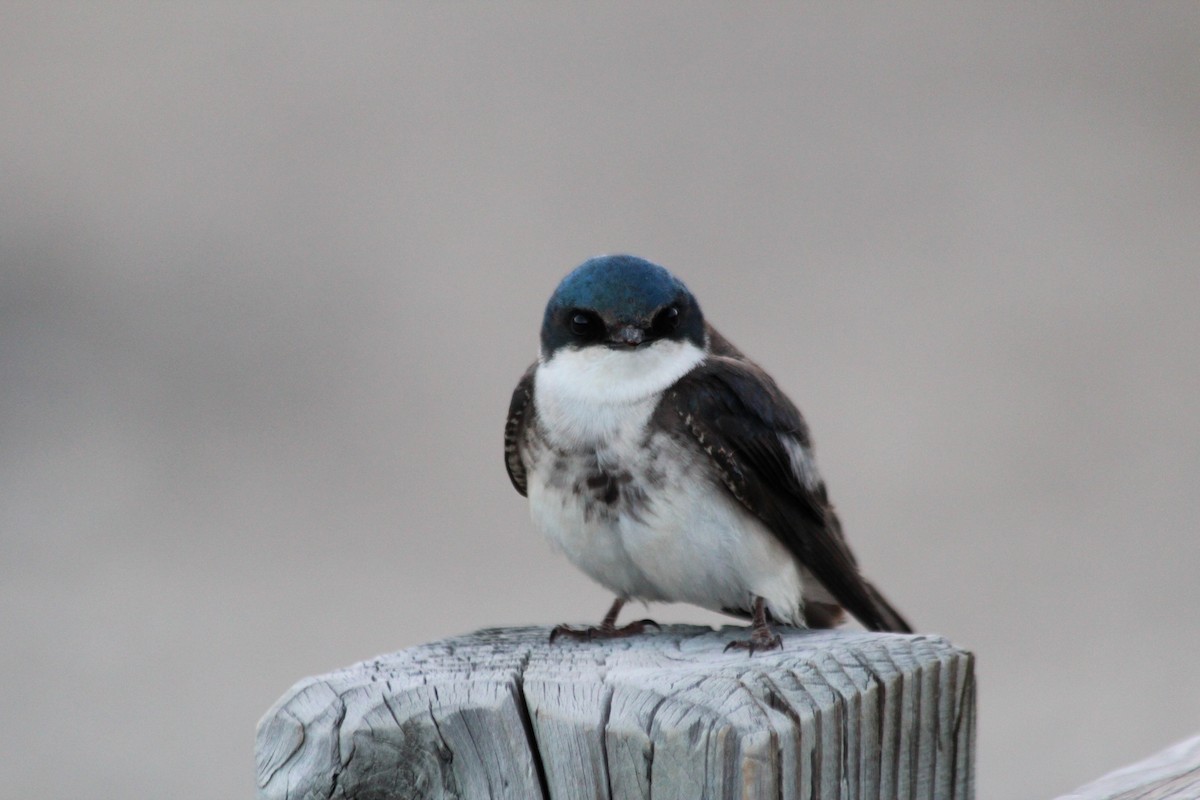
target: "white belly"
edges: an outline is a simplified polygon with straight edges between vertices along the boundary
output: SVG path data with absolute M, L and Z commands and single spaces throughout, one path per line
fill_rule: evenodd
M 696 445 L 661 432 L 647 438 L 648 424 L 662 392 L 706 358 L 705 351 L 689 343 L 663 340 L 633 352 L 617 352 L 603 347 L 563 348 L 539 364 L 534 377 L 534 424 L 521 455 L 527 467 L 527 492 L 535 525 L 579 568 L 620 597 L 653 601 L 684 601 L 713 610 L 753 608 L 754 596 L 762 596 L 775 619 L 798 626 L 803 624 L 801 569 L 790 552 L 712 478 L 707 458 Z
M 620 597 L 650 601 L 687 602 L 716 611 L 752 608 L 754 596 L 762 596 L 776 620 L 802 626 L 802 586 L 799 567 L 791 553 L 718 484 L 711 481 L 701 451 L 661 433 L 645 439 L 645 425 L 653 408 L 652 403 L 643 408 L 631 407 L 607 433 L 605 446 L 567 448 L 550 438 L 531 454 L 528 493 L 533 520 L 547 538 L 576 566 Z

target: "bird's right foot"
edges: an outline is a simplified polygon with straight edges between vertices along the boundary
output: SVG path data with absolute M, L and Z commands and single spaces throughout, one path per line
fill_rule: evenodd
M 624 598 L 617 598 L 599 626 L 580 629 L 561 624 L 555 627 L 551 632 L 549 640 L 552 643 L 561 636 L 577 641 L 590 641 L 602 639 L 624 638 L 642 633 L 647 626 L 652 626 L 656 629 L 662 630 L 656 621 L 648 619 L 632 622 L 624 626 L 617 627 L 615 622 L 625 602 Z
M 654 620 L 644 619 L 618 627 L 612 624 L 583 628 L 574 628 L 564 624 L 557 625 L 550 633 L 549 641 L 552 643 L 561 637 L 577 641 L 588 641 L 629 637 L 643 633 L 647 627 L 652 626 L 657 630 L 662 629 Z

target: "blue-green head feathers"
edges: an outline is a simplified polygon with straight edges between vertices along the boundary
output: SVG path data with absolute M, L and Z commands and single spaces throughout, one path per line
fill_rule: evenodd
M 628 336 L 620 331 L 640 331 L 644 339 L 638 339 L 637 347 L 661 339 L 688 339 L 703 347 L 704 323 L 700 308 L 686 286 L 666 269 L 644 259 L 629 255 L 607 255 L 589 259 L 571 272 L 561 281 L 548 303 L 544 314 L 541 337 L 544 355 L 548 355 L 562 346 L 603 345 L 613 347 L 628 345 Z

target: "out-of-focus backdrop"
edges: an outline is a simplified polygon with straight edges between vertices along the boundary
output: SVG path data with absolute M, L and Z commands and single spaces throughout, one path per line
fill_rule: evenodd
M 535 353 L 541 308 L 562 274 L 590 255 L 625 250 L 662 262 L 690 284 L 712 321 L 772 372 L 807 414 L 831 491 L 864 567 L 922 630 L 945 634 L 980 658 L 979 796 L 1047 798 L 1200 730 L 1200 581 L 1200 7 L 1196 3 L 969 6 L 950 4 L 689 5 L 63 4 L 6 2 L 0 10 L 0 660 L 0 797 L 251 797 L 255 721 L 294 680 L 387 651 L 488 625 L 597 621 L 610 598 L 547 548 L 501 466 L 501 432 L 510 390 Z M 662 621 L 721 619 L 675 605 L 650 609 Z

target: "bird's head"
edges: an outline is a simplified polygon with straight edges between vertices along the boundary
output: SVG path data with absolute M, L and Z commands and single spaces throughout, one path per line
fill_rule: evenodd
M 549 360 L 562 349 L 604 348 L 614 351 L 639 351 L 665 343 L 681 344 L 689 342 L 699 348 L 704 348 L 705 326 L 700 307 L 685 285 L 663 267 L 631 255 L 593 257 L 575 269 L 562 280 L 547 304 L 541 330 L 542 357 Z

